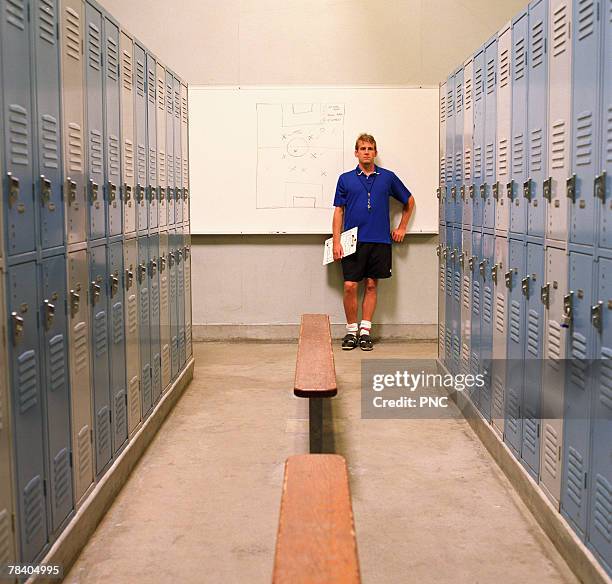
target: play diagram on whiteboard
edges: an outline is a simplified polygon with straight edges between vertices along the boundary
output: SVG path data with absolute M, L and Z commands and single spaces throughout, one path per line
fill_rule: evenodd
M 265 104 L 257 103 L 258 143 L 256 205 L 257 209 L 318 208 L 332 208 L 337 178 L 344 170 L 343 158 L 345 109 L 343 104 L 295 103 L 287 104 Z

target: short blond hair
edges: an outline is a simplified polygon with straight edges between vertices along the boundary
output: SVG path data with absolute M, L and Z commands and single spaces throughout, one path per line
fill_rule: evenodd
M 375 151 L 377 151 L 376 142 L 375 138 L 371 135 L 366 133 L 361 133 L 358 137 L 355 143 L 355 151 L 357 151 L 359 142 L 365 142 L 373 144 L 374 146 Z

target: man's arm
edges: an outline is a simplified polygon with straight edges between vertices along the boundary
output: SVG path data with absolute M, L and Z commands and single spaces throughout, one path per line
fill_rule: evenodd
M 392 240 L 399 243 L 403 241 L 406 233 L 408 223 L 411 215 L 415 206 L 414 197 L 410 196 L 407 202 L 403 207 L 401 219 L 399 225 L 392 233 Z
M 333 256 L 334 260 L 340 260 L 343 256 L 343 250 L 340 242 L 340 238 L 343 222 L 344 211 L 344 207 L 339 206 L 335 207 L 332 224 L 333 242 Z

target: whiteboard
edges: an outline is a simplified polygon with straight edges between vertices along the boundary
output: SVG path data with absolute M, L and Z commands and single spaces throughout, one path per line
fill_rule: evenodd
M 438 233 L 438 201 L 436 197 L 438 146 L 438 88 L 380 87 L 249 87 L 189 86 L 189 138 L 191 217 L 191 232 L 195 234 L 312 234 L 330 234 L 335 190 L 339 174 L 355 167 L 354 147 L 356 137 L 364 131 L 375 136 L 378 149 L 377 165 L 394 171 L 414 195 L 416 206 L 409 225 L 409 232 Z M 392 228 L 399 220 L 401 205 L 391 200 Z

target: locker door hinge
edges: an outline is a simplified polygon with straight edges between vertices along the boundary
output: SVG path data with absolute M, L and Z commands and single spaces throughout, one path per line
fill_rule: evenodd
M 595 197 L 600 199 L 602 203 L 605 203 L 606 197 L 606 171 L 604 171 L 594 179 L 594 193 Z
M 561 320 L 560 326 L 564 328 L 568 328 L 572 322 L 573 316 L 573 296 L 574 292 L 570 290 L 570 293 L 564 296 L 563 301 L 563 314 Z
M 529 202 L 531 202 L 532 198 L 532 181 L 533 180 L 529 179 L 523 184 L 523 194 L 525 199 Z
M 56 37 L 59 41 L 60 37 L 60 26 L 58 21 L 56 24 Z
M 598 332 L 602 333 L 602 319 L 603 301 L 597 301 L 599 302 L 591 307 L 591 322 Z
M 550 287 L 550 283 L 546 283 L 545 285 L 541 287 L 541 292 L 540 297 L 541 301 L 545 308 L 549 309 Z
M 549 177 L 543 184 L 543 197 L 549 201 L 550 202 L 551 202 L 552 194 L 552 177 Z
M 574 174 L 566 180 L 566 188 L 567 196 L 574 204 L 576 200 L 576 190 L 577 178 L 576 174 Z
M 529 276 L 522 278 L 521 283 L 522 291 L 523 295 L 527 298 L 529 298 L 529 283 L 530 279 Z
M 27 7 L 27 21 L 30 22 L 31 20 L 31 16 L 30 5 L 28 2 Z

